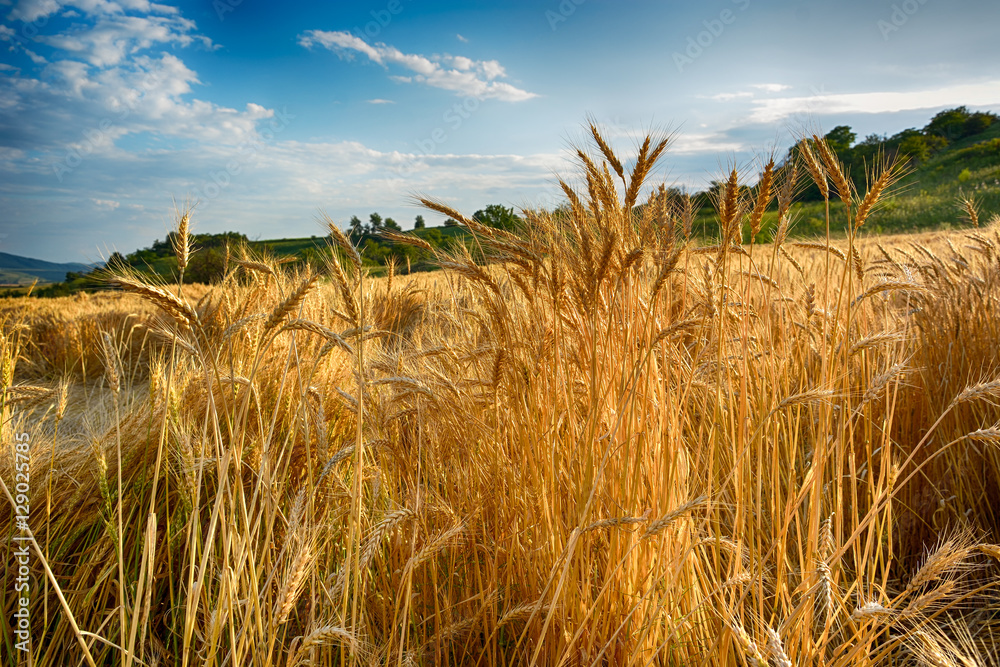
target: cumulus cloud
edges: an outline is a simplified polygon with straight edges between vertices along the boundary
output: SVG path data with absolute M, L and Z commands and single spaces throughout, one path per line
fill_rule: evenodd
M 708 99 L 724 102 L 740 99 L 751 98 L 753 97 L 753 93 L 746 91 L 730 93 L 721 93 L 709 96 Z
M 140 0 L 73 0 L 65 3 L 52 0 L 19 0 L 10 16 L 37 22 L 36 42 L 55 49 L 49 60 L 23 49 L 40 68 L 37 74 L 22 73 L 20 69 L 6 69 L 0 83 L 0 147 L 36 151 L 40 157 L 26 167 L 35 170 L 43 163 L 54 167 L 70 153 L 85 151 L 88 156 L 116 150 L 116 142 L 124 136 L 146 134 L 180 142 L 202 140 L 234 145 L 254 135 L 258 122 L 272 116 L 274 112 L 250 103 L 241 111 L 194 98 L 194 86 L 201 84 L 195 72 L 173 53 L 150 54 L 157 45 L 213 47 L 209 39 L 197 33 L 196 25 L 173 8 Z M 38 20 L 60 11 L 85 15 L 61 31 L 51 31 L 53 24 Z M 22 46 L 24 42 L 13 29 L 0 25 L 0 39 Z
M 172 14 L 179 14 L 178 8 L 150 2 L 145 0 L 19 0 L 9 14 L 9 19 L 31 22 L 51 16 L 66 7 L 74 7 L 85 14 L 95 16 L 106 16 L 123 14 L 126 10 L 145 13 Z M 73 17 L 80 16 L 80 12 L 68 9 L 61 14 L 65 17 Z
M 39 36 L 38 41 L 58 49 L 73 57 L 82 59 L 97 67 L 105 67 L 119 64 L 129 56 L 158 44 L 174 44 L 185 46 L 197 43 L 206 48 L 213 48 L 211 40 L 204 36 L 194 34 L 195 24 L 186 18 L 174 16 L 112 16 L 98 20 L 94 26 L 81 27 L 63 34 Z
M 61 3 L 56 0 L 20 0 L 10 12 L 9 17 L 12 20 L 19 20 L 27 22 L 32 22 L 40 18 L 48 16 L 59 10 Z
M 930 109 L 953 105 L 957 99 L 970 106 L 991 106 L 1000 104 L 1000 79 L 971 84 L 962 84 L 933 89 L 906 91 L 881 91 L 839 94 L 823 94 L 805 97 L 783 97 L 753 100 L 754 109 L 748 120 L 757 123 L 773 123 L 798 114 L 884 113 L 923 109 Z
M 395 66 L 410 71 L 410 75 L 395 75 L 390 78 L 401 83 L 420 83 L 433 87 L 451 91 L 463 96 L 498 99 L 503 101 L 516 102 L 534 98 L 538 95 L 499 80 L 506 77 L 506 71 L 497 60 L 478 61 L 461 56 L 442 55 L 429 57 L 417 54 L 407 54 L 394 47 L 382 43 L 370 44 L 349 32 L 335 31 L 309 30 L 299 36 L 299 45 L 308 48 L 319 46 L 327 49 L 346 59 L 350 59 L 359 54 L 366 56 L 369 60 L 384 67 Z
M 681 133 L 675 136 L 670 145 L 669 154 L 674 155 L 699 154 L 722 154 L 743 151 L 747 148 L 744 144 L 721 132 L 719 133 Z

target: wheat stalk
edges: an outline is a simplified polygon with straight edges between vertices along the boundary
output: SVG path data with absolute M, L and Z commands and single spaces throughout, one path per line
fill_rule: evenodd
M 420 248 L 432 252 L 434 250 L 430 243 L 423 239 L 412 234 L 403 234 L 388 230 L 384 230 L 380 232 L 379 236 L 388 240 Z
M 882 333 L 868 336 L 858 340 L 849 348 L 849 355 L 853 356 L 863 351 L 876 347 L 887 344 L 900 342 L 904 337 L 899 333 Z
M 679 506 L 648 525 L 646 530 L 641 537 L 647 539 L 654 537 L 665 528 L 671 524 L 679 517 L 699 507 L 707 505 L 707 496 L 701 496 Z
M 772 187 L 774 176 L 774 160 L 772 156 L 765 166 L 764 170 L 758 182 L 757 189 L 757 196 L 755 204 L 750 217 L 750 221 L 752 237 L 756 237 L 760 230 L 764 212 L 770 203 L 772 196 Z
M 718 195 L 718 212 L 724 241 L 723 246 L 732 241 L 737 235 L 741 212 L 740 207 L 741 201 L 739 196 L 738 171 L 734 168 L 730 172 L 724 188 Z
M 963 197 L 965 196 L 959 198 L 959 204 L 961 208 L 966 214 L 970 222 L 977 228 L 979 227 L 979 220 L 978 203 L 974 197 Z
M 340 228 L 333 220 L 324 215 L 324 219 L 331 236 L 337 245 L 341 248 L 353 265 L 356 271 L 360 271 L 362 266 L 361 258 L 357 248 L 353 245 Z
M 865 620 L 882 621 L 895 616 L 896 612 L 892 609 L 884 606 L 876 601 L 868 601 L 858 606 L 852 614 L 852 618 L 856 620 Z
M 272 310 L 265 323 L 264 328 L 265 333 L 280 325 L 293 311 L 297 309 L 316 282 L 319 274 L 313 273 L 305 280 L 300 284 L 298 288 Z
M 360 643 L 355 634 L 342 627 L 331 624 L 319 627 L 303 637 L 300 645 L 288 662 L 288 667 L 294 667 L 300 664 L 306 659 L 308 651 L 318 646 L 338 645 L 345 646 L 351 654 L 360 654 Z
M 737 640 L 746 655 L 755 666 L 764 667 L 769 663 L 763 655 L 758 646 L 737 619 L 732 619 L 727 622 L 728 627 Z
M 332 330 L 324 326 L 310 320 L 302 319 L 292 319 L 285 323 L 279 331 L 302 330 L 314 333 L 327 339 L 331 342 L 345 350 L 349 354 L 353 354 L 354 350 L 352 346 L 344 340 L 345 339 Z
M 807 170 L 813 180 L 819 189 L 824 201 L 829 199 L 829 188 L 827 176 L 822 167 L 810 148 L 808 139 L 803 138 L 799 144 L 800 154 Z
M 466 529 L 464 525 L 459 524 L 449 529 L 443 530 L 430 540 L 415 554 L 407 560 L 403 570 L 404 574 L 405 579 L 422 564 L 430 560 L 441 551 L 452 545 L 465 533 Z
M 798 168 L 797 163 L 794 158 L 781 169 L 782 181 L 777 193 L 778 205 L 778 214 L 779 224 L 785 224 L 787 230 L 787 215 L 794 197 L 798 173 Z M 775 241 L 779 246 L 785 238 L 781 235 L 776 235 Z
M 235 263 L 239 266 L 249 271 L 260 273 L 272 277 L 276 276 L 274 269 L 266 263 L 253 260 L 236 260 Z
M 840 249 L 834 246 L 819 242 L 796 242 L 792 244 L 795 247 L 818 250 L 830 253 L 839 259 L 846 262 L 847 260 L 847 255 Z
M 183 272 L 188 265 L 191 251 L 190 230 L 190 210 L 186 210 L 181 217 L 178 223 L 177 233 L 173 240 L 175 254 L 177 259 L 179 271 Z
M 862 227 L 884 193 L 901 175 L 898 160 L 884 166 L 880 174 L 870 185 L 855 214 L 855 229 Z
M 839 196 L 844 205 L 850 207 L 852 202 L 852 193 L 853 189 L 850 182 L 845 176 L 842 165 L 829 146 L 825 139 L 821 138 L 817 135 L 813 135 L 814 143 L 837 190 Z
M 924 563 L 917 571 L 906 585 L 903 595 L 911 593 L 915 590 L 938 580 L 946 574 L 962 566 L 964 562 L 974 547 L 967 543 L 968 538 L 963 533 L 940 543 L 937 549 L 929 555 Z
M 45 401 L 55 395 L 55 391 L 51 388 L 27 385 L 15 385 L 6 388 L 6 393 L 5 400 L 8 405 L 16 404 L 35 405 Z
M 982 382 L 967 387 L 955 397 L 949 406 L 950 409 L 960 404 L 986 398 L 995 398 L 1000 397 L 1000 379 Z
M 122 374 L 121 363 L 118 355 L 117 348 L 111 335 L 105 331 L 101 331 L 102 345 L 102 350 L 104 361 L 105 375 L 108 385 L 115 394 L 119 393 Z
M 647 509 L 643 515 L 635 517 L 631 516 L 617 517 L 596 521 L 585 528 L 582 532 L 588 532 L 614 528 L 642 523 L 648 521 L 649 515 L 651 510 Z
M 770 653 L 774 660 L 776 667 L 792 667 L 792 663 L 785 651 L 780 635 L 772 627 L 767 627 L 766 631 L 768 638 L 767 646 Z
M 619 177 L 624 182 L 625 180 L 623 166 L 613 151 L 604 139 L 594 122 L 588 123 L 591 134 L 603 155 Z
M 301 545 L 294 561 L 286 572 L 286 576 L 277 598 L 277 603 L 274 610 L 275 626 L 283 624 L 288 618 L 297 600 L 313 562 L 312 546 L 308 542 Z
M 180 324 L 184 326 L 194 326 L 199 320 L 198 315 L 189 303 L 182 301 L 174 295 L 158 287 L 146 283 L 132 276 L 120 275 L 114 275 L 109 279 L 112 284 L 137 294 L 146 299 L 151 301 L 171 316 Z

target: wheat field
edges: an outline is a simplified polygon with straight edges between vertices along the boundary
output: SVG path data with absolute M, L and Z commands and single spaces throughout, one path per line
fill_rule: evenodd
M 578 151 L 579 187 L 562 182 L 568 205 L 557 212 L 524 211 L 526 226 L 516 234 L 489 228 L 432 198 L 422 203 L 467 227 L 473 242 L 437 259 L 443 272 L 369 279 L 356 249 L 331 221 L 337 252 L 329 265 L 291 273 L 265 258 L 234 255 L 224 280 L 215 286 L 157 285 L 124 271 L 107 276 L 117 291 L 45 302 L 22 300 L 2 310 L 3 440 L 0 473 L 8 497 L 0 505 L 3 534 L 14 534 L 15 434 L 29 434 L 31 561 L 30 634 L 33 665 L 398 665 L 832 665 L 997 665 L 1000 501 L 1000 220 L 959 231 L 880 239 L 865 235 L 864 220 L 900 175 L 896 163 L 878 166 L 866 192 L 854 192 L 823 142 L 804 140 L 799 165 L 766 163 L 753 189 L 734 168 L 716 204 L 723 237 L 708 246 L 691 237 L 692 201 L 644 183 L 668 147 L 665 137 L 648 137 L 628 169 L 594 127 L 592 147 Z M 795 239 L 789 204 L 805 178 L 849 208 L 825 239 Z M 16 597 L 8 584 L 0 594 L 3 664 L 14 659 Z M 180 270 L 190 255 L 187 214 L 178 224 Z M 779 224 L 773 239 L 754 239 L 776 205 Z M 14 543 L 7 541 L 5 582 L 13 581 Z

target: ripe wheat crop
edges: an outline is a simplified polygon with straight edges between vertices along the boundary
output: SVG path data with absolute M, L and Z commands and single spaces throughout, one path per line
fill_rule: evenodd
M 881 239 L 862 236 L 864 220 L 898 176 L 896 164 L 881 165 L 866 193 L 849 188 L 831 150 L 804 139 L 804 165 L 766 165 L 761 187 L 747 190 L 734 169 L 717 200 L 722 238 L 699 246 L 691 236 L 692 201 L 642 182 L 669 148 L 665 137 L 649 137 L 631 162 L 622 160 L 593 126 L 594 151 L 579 150 L 580 186 L 561 183 L 568 203 L 554 212 L 525 210 L 522 230 L 491 229 L 433 199 L 423 203 L 466 226 L 473 242 L 437 259 L 444 272 L 370 279 L 348 239 L 333 228 L 337 251 L 329 265 L 293 274 L 263 257 L 234 259 L 220 284 L 199 288 L 147 284 L 134 275 L 110 275 L 112 295 L 6 308 L 2 315 L 3 435 L 0 476 L 10 490 L 15 462 L 12 433 L 30 434 L 32 531 L 31 648 L 35 665 L 922 665 L 981 664 L 997 653 L 1000 397 L 1000 233 L 995 222 L 972 231 Z M 845 239 L 796 240 L 788 212 L 797 177 L 812 177 L 847 206 L 845 220 L 827 220 Z M 3 656 L 15 656 L 11 619 L 16 607 L 8 569 L 0 596 Z M 773 243 L 743 239 L 776 197 L 780 219 Z M 0 501 L 3 534 L 16 532 L 14 511 Z

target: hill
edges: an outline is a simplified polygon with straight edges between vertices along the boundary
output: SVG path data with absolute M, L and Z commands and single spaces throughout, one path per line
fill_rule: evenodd
M 947 228 L 970 223 L 961 210 L 960 199 L 971 198 L 977 203 L 982 221 L 1000 212 L 1000 123 L 993 123 L 988 129 L 975 135 L 958 140 L 940 152 L 925 156 L 923 160 L 912 158 L 908 173 L 896 187 L 894 192 L 870 218 L 868 223 L 874 233 L 895 233 Z M 820 232 L 823 218 L 823 207 L 820 201 L 796 204 L 800 219 L 799 232 Z M 864 171 L 856 167 L 853 178 L 864 183 Z M 838 200 L 832 207 L 837 211 L 842 210 L 843 206 Z
M 46 283 L 65 281 L 67 272 L 81 273 L 90 271 L 93 267 L 82 263 L 57 263 L 0 252 L 0 284 L 7 285 L 29 285 L 33 282 Z

